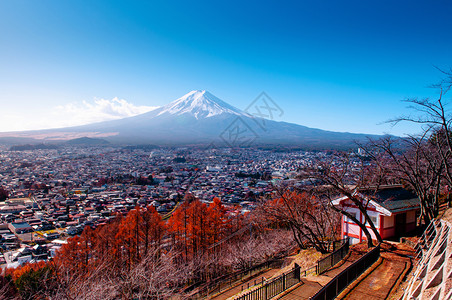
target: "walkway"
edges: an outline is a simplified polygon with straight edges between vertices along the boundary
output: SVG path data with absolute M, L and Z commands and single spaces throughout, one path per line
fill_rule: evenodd
M 402 278 L 405 271 L 408 271 L 411 265 L 411 261 L 409 257 L 414 255 L 413 249 L 404 244 L 388 244 L 386 243 L 382 245 L 381 259 L 372 266 L 370 268 L 371 272 L 365 273 L 347 288 L 343 292 L 338 299 L 357 300 L 365 298 L 367 300 L 374 300 L 387 299 L 393 291 L 395 286 L 397 285 Z
M 260 275 L 255 276 L 244 282 L 239 282 L 235 284 L 233 288 L 224 291 L 220 294 L 218 294 L 208 299 L 222 300 L 230 298 L 238 294 L 252 286 L 253 286 L 262 282 L 262 278 L 269 279 L 278 276 L 283 273 L 290 271 L 293 267 L 296 262 L 301 268 L 303 270 L 314 265 L 321 257 L 320 253 L 312 249 L 301 250 L 298 254 L 284 258 L 286 267 L 280 268 L 269 269 L 262 273 L 258 274 Z
M 366 298 L 366 300 L 374 300 L 386 299 L 393 291 L 406 271 L 410 268 L 411 264 L 410 256 L 414 255 L 414 250 L 405 244 L 391 243 L 382 244 L 381 259 L 347 288 L 341 294 L 339 299 L 355 300 Z M 359 244 L 352 247 L 349 256 L 342 262 L 321 275 L 312 275 L 302 278 L 302 283 L 274 298 L 282 300 L 307 300 L 318 292 L 323 286 L 367 252 L 367 248 L 365 244 Z M 236 295 L 249 286 L 254 285 L 255 279 L 257 283 L 262 277 L 269 278 L 278 272 L 278 269 L 272 269 L 246 282 L 210 299 L 220 300 L 224 300 Z
M 276 298 L 278 299 L 291 300 L 304 299 L 308 299 L 314 295 L 326 284 L 333 278 L 362 256 L 366 251 L 365 246 L 358 245 L 350 249 L 350 255 L 341 263 L 330 269 L 322 275 L 314 275 L 308 276 L 302 279 L 303 284 L 300 284 L 294 289 L 282 294 L 283 295 Z
M 244 282 L 239 285 L 237 285 L 230 289 L 223 292 L 222 293 L 208 299 L 223 300 L 227 299 L 254 285 L 259 284 L 259 282 L 262 282 L 262 278 L 267 279 L 273 276 L 278 272 L 281 270 L 279 269 L 270 269 L 263 273 Z

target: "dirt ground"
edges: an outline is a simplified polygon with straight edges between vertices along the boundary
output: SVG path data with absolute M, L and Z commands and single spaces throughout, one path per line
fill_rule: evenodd
M 357 284 L 353 286 L 350 286 L 348 292 L 342 299 L 355 300 L 366 298 L 366 300 L 379 299 L 387 299 L 392 297 L 401 281 L 402 277 L 411 267 L 414 254 L 414 249 L 405 244 L 386 242 L 381 245 L 381 260 L 374 265 L 374 269 L 366 276 L 362 276 Z

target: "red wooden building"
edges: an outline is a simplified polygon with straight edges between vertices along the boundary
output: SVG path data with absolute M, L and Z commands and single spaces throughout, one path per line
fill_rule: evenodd
M 377 193 L 371 196 L 366 196 L 366 190 L 357 191 L 365 204 L 369 200 L 367 212 L 383 239 L 399 237 L 415 229 L 416 225 L 416 219 L 420 210 L 419 200 L 416 195 L 405 189 L 400 185 L 382 186 Z M 350 219 L 342 215 L 341 226 L 341 234 L 343 238 L 349 237 L 352 244 L 360 242 L 367 239 L 361 228 Z M 348 212 L 354 215 L 359 220 L 364 223 L 364 217 L 359 210 L 348 197 L 343 197 L 333 201 L 333 205 L 339 205 Z M 366 225 L 372 237 L 375 238 L 374 233 L 370 230 L 370 226 Z

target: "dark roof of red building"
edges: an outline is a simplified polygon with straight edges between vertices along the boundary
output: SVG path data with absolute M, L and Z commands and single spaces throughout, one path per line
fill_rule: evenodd
M 400 185 L 394 185 L 392 186 L 384 186 L 379 189 L 371 198 L 380 205 L 386 209 L 394 213 L 395 212 L 403 211 L 407 210 L 416 209 L 420 207 L 420 202 L 417 196 L 412 192 L 404 188 Z M 365 195 L 365 190 L 361 192 Z

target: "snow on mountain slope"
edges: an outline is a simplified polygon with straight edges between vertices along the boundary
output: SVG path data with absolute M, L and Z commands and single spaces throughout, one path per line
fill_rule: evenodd
M 247 114 L 223 101 L 205 90 L 194 90 L 180 98 L 160 108 L 157 115 L 169 114 L 174 115 L 190 114 L 197 119 L 201 119 L 219 115 L 226 113 L 238 115 L 247 115 Z
M 37 140 L 64 140 L 83 137 L 103 138 L 112 143 L 125 144 L 159 144 L 163 145 L 178 144 L 209 144 L 233 146 L 240 146 L 243 140 L 258 144 L 292 145 L 305 146 L 311 148 L 335 148 L 355 146 L 354 141 L 367 141 L 367 135 L 332 132 L 284 122 L 278 122 L 266 119 L 264 129 L 257 117 L 232 106 L 204 90 L 195 90 L 164 106 L 143 114 L 118 120 L 107 121 L 74 127 L 15 133 L 7 137 L 35 138 Z

